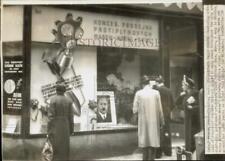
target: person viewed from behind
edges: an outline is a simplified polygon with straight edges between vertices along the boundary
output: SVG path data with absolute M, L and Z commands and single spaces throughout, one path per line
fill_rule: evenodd
M 138 115 L 138 145 L 143 151 L 143 160 L 154 160 L 156 155 L 156 148 L 160 147 L 160 126 L 164 125 L 164 120 L 161 103 L 159 91 L 152 89 L 152 87 L 149 83 L 149 77 L 147 76 L 143 76 L 142 81 L 142 89 L 136 92 L 133 104 L 133 113 L 137 113 Z
M 184 119 L 185 133 L 185 149 L 192 152 L 195 150 L 195 146 L 194 135 L 195 134 L 200 131 L 200 124 L 199 111 L 199 107 L 198 92 L 195 88 L 195 81 L 190 78 L 184 75 L 182 83 L 182 90 L 183 90 L 180 95 L 177 99 L 176 103 L 177 105 L 181 104 L 184 110 L 184 115 L 185 115 Z
M 52 97 L 50 100 L 50 105 L 48 113 L 48 120 L 49 118 L 48 127 L 48 132 L 49 138 L 53 146 L 53 159 L 54 161 L 58 160 L 62 161 L 67 160 L 69 160 L 70 142 L 70 135 L 73 131 L 74 127 L 73 118 L 74 111 L 73 110 L 72 101 L 67 98 L 64 94 L 66 90 L 65 85 L 63 84 L 58 84 L 56 87 L 56 96 Z
M 161 99 L 162 106 L 164 118 L 165 120 L 165 125 L 161 130 L 160 148 L 158 149 L 157 150 L 157 158 L 159 158 L 162 156 L 162 152 L 164 152 L 165 155 L 170 156 L 172 155 L 171 135 L 170 129 L 171 113 L 172 110 L 174 106 L 174 102 L 173 98 L 172 93 L 169 88 L 167 88 L 164 84 L 164 80 L 162 76 L 158 76 L 160 77 L 156 78 L 156 89 L 159 91 Z

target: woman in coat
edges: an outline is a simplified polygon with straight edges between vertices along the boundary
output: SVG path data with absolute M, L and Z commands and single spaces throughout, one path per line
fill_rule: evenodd
M 68 160 L 69 158 L 70 135 L 73 131 L 73 108 L 72 103 L 69 99 L 64 96 L 64 92 L 66 91 L 65 85 L 60 84 L 56 86 L 56 91 L 57 95 L 50 99 L 50 105 L 48 113 L 48 120 L 49 118 L 48 127 L 48 134 L 51 142 L 53 146 L 53 159 L 54 161 L 58 160 L 62 161 L 63 160 Z
M 200 131 L 199 103 L 198 91 L 194 89 L 195 85 L 194 81 L 186 76 L 184 76 L 184 78 L 182 82 L 182 90 L 183 90 L 177 100 L 177 105 L 181 104 L 184 110 L 185 116 L 184 120 L 185 132 L 185 150 L 193 152 L 195 149 L 195 142 L 194 135 Z

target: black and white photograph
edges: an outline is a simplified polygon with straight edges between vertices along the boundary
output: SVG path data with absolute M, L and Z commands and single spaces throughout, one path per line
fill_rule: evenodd
M 204 68 L 203 6 L 202 2 L 194 2 L 170 3 L 134 3 L 102 4 L 34 4 L 28 5 L 4 4 L 0 7 L 2 12 L 1 29 L 2 45 L 1 64 L 2 80 L 1 78 L 2 94 L 2 148 L 3 160 L 35 160 L 39 161 L 74 160 L 196 160 L 208 159 L 204 151 Z
M 101 123 L 99 125 L 101 124 L 107 126 L 110 124 L 112 124 L 116 125 L 117 123 L 116 119 L 115 102 L 114 97 L 114 93 L 110 91 L 98 91 L 97 96 L 97 109 L 96 111 L 97 123 Z

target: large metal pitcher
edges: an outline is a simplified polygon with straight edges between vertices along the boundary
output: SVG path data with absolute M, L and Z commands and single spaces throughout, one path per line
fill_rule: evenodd
M 56 61 L 60 68 L 60 75 L 62 75 L 65 71 L 66 69 L 70 69 L 73 63 L 73 58 L 71 54 L 69 54 L 69 52 L 64 51 L 62 52 L 61 52 Z

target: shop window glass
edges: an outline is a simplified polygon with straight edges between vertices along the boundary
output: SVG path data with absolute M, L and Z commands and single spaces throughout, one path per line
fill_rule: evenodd
M 50 99 L 55 93 L 55 86 L 57 82 L 62 81 L 67 82 L 68 87 L 65 95 L 74 102 L 74 114 L 75 132 L 80 131 L 103 130 L 134 127 L 136 128 L 137 118 L 133 116 L 132 107 L 134 95 L 139 88 L 141 75 L 144 73 L 149 75 L 159 73 L 159 68 L 154 65 L 159 64 L 158 55 L 151 56 L 151 51 L 113 48 L 107 48 L 92 46 L 88 46 L 84 44 L 78 45 L 70 51 L 70 56 L 68 57 L 61 52 L 66 48 L 61 41 L 53 41 L 57 37 L 57 33 L 61 32 L 66 37 L 72 31 L 71 24 L 60 31 L 56 22 L 66 22 L 66 16 L 69 12 L 74 16 L 73 19 L 76 19 L 75 15 L 79 15 L 80 12 L 73 10 L 65 10 L 54 8 L 48 9 L 40 7 L 32 7 L 32 33 L 31 58 L 30 105 L 30 134 L 47 133 L 47 115 Z M 107 117 L 106 121 L 98 121 L 101 116 L 97 115 L 98 108 L 101 104 L 103 111 L 107 108 L 110 115 L 101 117 Z M 80 110 L 81 114 L 77 115 L 76 99 L 78 99 L 81 106 Z M 84 34 L 90 32 L 89 26 L 83 22 L 80 28 L 87 26 L 84 30 Z M 146 61 L 142 64 L 150 55 L 150 64 Z M 144 58 L 141 56 L 143 53 L 146 57 Z M 79 82 L 82 86 L 76 86 Z M 52 34 L 50 30 L 55 29 Z M 87 15 L 92 16 L 92 14 L 86 13 Z M 74 85 L 70 83 L 74 81 Z M 102 51 L 97 49 L 103 49 Z
M 91 111 L 89 108 L 89 100 L 96 100 L 97 89 L 96 84 L 97 74 L 96 47 L 92 47 L 84 46 L 86 47 L 77 46 L 72 50 L 69 51 L 69 57 L 62 52 L 62 43 L 58 43 L 52 42 L 56 37 L 52 34 L 51 30 L 57 28 L 57 24 L 54 23 L 58 20 L 66 22 L 66 15 L 71 12 L 76 20 L 75 14 L 73 14 L 75 11 L 52 8 L 32 7 L 32 31 L 31 62 L 31 78 L 30 85 L 31 83 L 30 94 L 30 134 L 47 133 L 47 115 L 50 98 L 55 95 L 55 87 L 56 83 L 62 81 L 67 84 L 67 90 L 65 95 L 73 101 L 74 115 L 75 131 L 86 131 L 92 129 L 90 125 L 89 115 L 91 115 Z M 58 31 L 63 33 L 61 34 L 67 35 L 67 29 L 65 24 L 64 29 Z M 80 108 L 80 116 L 77 112 L 77 100 L 79 100 Z M 46 16 L 47 13 L 50 16 Z M 81 27 L 79 31 L 82 31 Z M 79 36 L 79 34 L 75 36 Z
M 55 44 L 32 42 L 31 63 L 31 74 L 30 103 L 30 134 L 38 134 L 47 132 L 47 114 L 49 105 L 49 101 L 51 97 L 55 95 L 54 91 L 56 82 L 58 81 L 56 76 L 49 67 L 48 63 L 46 63 L 47 58 L 50 60 L 55 54 L 56 56 L 60 47 L 59 44 Z M 76 88 L 74 84 L 69 82 L 73 82 L 73 79 L 75 76 L 72 68 L 69 68 L 63 75 L 64 80 L 70 85 L 74 88 L 67 87 L 70 89 L 64 94 L 74 102 L 74 112 L 75 110 L 75 103 L 73 99 L 74 94 L 80 101 L 81 105 L 81 113 L 80 117 L 75 111 L 74 115 L 75 131 L 86 131 L 92 129 L 90 124 L 89 115 L 92 115 L 88 105 L 89 100 L 96 100 L 96 75 L 97 69 L 96 62 L 96 47 L 77 47 L 73 54 L 73 60 L 74 60 L 72 64 L 74 69 L 77 76 L 81 77 L 82 81 L 82 86 Z M 44 56 L 46 50 L 51 51 Z
M 137 117 L 134 116 L 132 111 L 133 105 L 133 101 L 136 91 L 140 89 L 140 83 L 141 75 L 145 74 L 152 76 L 159 74 L 159 57 L 156 55 L 150 53 L 152 52 L 147 52 L 143 50 L 127 49 L 105 48 L 101 48 L 98 50 L 97 65 L 98 78 L 97 82 L 98 92 L 105 91 L 111 91 L 114 93 L 116 110 L 117 124 L 118 126 L 122 124 L 128 126 L 137 124 Z
M 81 75 L 83 83 L 82 90 L 85 98 L 85 102 L 81 108 L 81 116 L 74 115 L 75 131 L 81 131 L 102 130 L 135 127 L 137 124 L 137 119 L 133 114 L 132 110 L 134 95 L 136 91 L 140 89 L 140 79 L 142 74 L 155 75 L 159 72 L 159 68 L 155 67 L 156 64 L 147 63 L 146 60 L 155 60 L 155 62 L 159 62 L 159 56 L 145 51 L 141 52 L 133 49 L 116 49 L 110 48 L 106 49 L 100 48 L 97 51 L 96 47 L 89 47 L 86 46 L 82 47 L 77 47 L 73 57 L 75 61 L 73 64 L 77 74 Z M 57 82 L 57 77 L 52 73 L 48 65 L 43 60 L 43 54 L 47 49 L 51 51 L 51 54 L 56 54 L 59 48 L 59 44 L 53 44 L 33 42 L 32 44 L 31 61 L 31 87 L 30 126 L 30 133 L 32 134 L 47 133 L 47 118 L 48 102 L 45 98 L 44 89 Z M 105 122 L 98 122 L 97 108 L 102 104 L 107 104 L 111 119 Z M 69 70 L 65 73 L 64 78 L 70 78 L 74 76 L 72 70 Z
M 2 28 L 1 32 L 2 36 L 2 50 L 3 84 L 3 120 L 2 127 L 3 133 L 17 134 L 21 134 L 21 120 L 23 104 L 23 54 L 22 50 L 23 30 L 23 6 L 3 6 L 2 9 L 3 13 L 2 18 Z
M 3 45 L 3 98 L 3 132 L 6 133 L 20 133 L 21 129 L 21 119 L 23 103 L 23 64 L 22 47 L 22 43 L 20 42 L 4 42 Z

